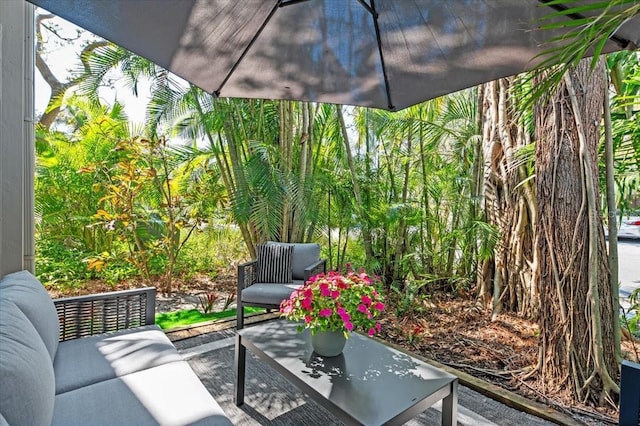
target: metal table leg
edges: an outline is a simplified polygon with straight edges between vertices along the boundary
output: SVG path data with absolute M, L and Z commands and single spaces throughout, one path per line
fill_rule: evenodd
M 245 379 L 246 357 L 246 347 L 242 343 L 240 334 L 236 334 L 235 355 L 234 361 L 235 375 L 235 391 L 234 402 L 238 407 L 244 403 Z
M 442 406 L 442 426 L 457 426 L 457 416 L 458 394 L 458 381 L 456 378 L 451 384 L 451 392 L 448 396 L 443 399 Z

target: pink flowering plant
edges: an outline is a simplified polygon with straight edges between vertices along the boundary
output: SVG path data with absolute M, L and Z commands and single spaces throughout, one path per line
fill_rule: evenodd
M 280 307 L 281 316 L 290 320 L 301 321 L 299 331 L 308 327 L 313 334 L 319 331 L 343 331 L 347 337 L 349 331 L 360 330 L 372 336 L 381 330 L 379 318 L 385 307 L 383 295 L 376 289 L 377 282 L 364 272 L 349 271 L 345 274 L 333 271 L 326 274 L 322 273 L 312 277 L 301 287 L 292 293 L 290 298 L 283 301 Z

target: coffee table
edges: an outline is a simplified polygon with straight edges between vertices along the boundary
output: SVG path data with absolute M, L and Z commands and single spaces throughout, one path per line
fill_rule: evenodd
M 246 349 L 250 351 L 346 424 L 351 425 L 400 425 L 422 412 L 438 401 L 442 400 L 442 425 L 457 425 L 457 377 L 436 368 L 414 357 L 371 338 L 353 332 L 340 356 L 323 358 L 312 351 L 308 330 L 298 333 L 296 323 L 284 320 L 275 320 L 239 330 L 236 335 L 235 360 L 235 403 L 239 406 L 244 403 L 245 383 Z

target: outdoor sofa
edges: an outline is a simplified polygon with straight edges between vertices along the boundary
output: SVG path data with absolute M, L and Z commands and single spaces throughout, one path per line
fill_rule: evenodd
M 26 270 L 7 275 L 0 280 L 0 425 L 157 425 L 232 425 L 229 419 L 161 329 L 154 324 L 155 288 L 148 288 L 52 300 L 40 282 Z

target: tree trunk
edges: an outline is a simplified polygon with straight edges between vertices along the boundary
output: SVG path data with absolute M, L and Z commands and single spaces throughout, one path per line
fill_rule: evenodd
M 293 142 L 293 129 L 294 125 L 293 110 L 293 101 L 279 101 L 279 145 L 280 157 L 279 166 L 280 172 L 284 175 L 288 175 L 292 168 L 292 158 L 293 152 L 292 148 Z M 279 240 L 283 242 L 291 242 L 292 220 L 293 211 L 291 203 L 291 194 L 287 194 L 283 201 L 282 210 L 282 221 Z M 287 185 L 287 190 L 291 189 Z
M 609 242 L 608 249 L 608 260 L 610 275 L 610 284 L 612 297 L 613 313 L 620 311 L 619 290 L 619 272 L 616 211 L 615 180 L 614 155 L 609 90 L 609 74 L 605 69 L 604 84 L 602 89 L 604 93 L 603 107 L 604 121 L 605 172 L 606 178 L 606 197 L 608 217 L 607 223 L 608 227 Z M 620 347 L 621 337 L 621 327 L 619 315 L 613 315 L 613 321 L 614 338 L 616 353 L 616 358 L 620 363 L 621 357 Z
M 51 127 L 60 113 L 60 107 L 62 99 L 67 91 L 82 82 L 90 70 L 86 62 L 91 52 L 100 47 L 106 46 L 110 42 L 104 41 L 98 41 L 89 43 L 83 47 L 82 51 L 79 56 L 85 70 L 85 75 L 81 75 L 62 83 L 55 75 L 44 58 L 43 53 L 43 36 L 42 34 L 43 22 L 56 17 L 52 14 L 39 14 L 36 18 L 36 23 L 35 28 L 36 34 L 35 65 L 45 82 L 50 87 L 51 93 L 45 110 L 39 119 L 38 124 L 44 129 L 48 131 Z M 53 36 L 62 39 L 55 30 L 49 29 Z
M 364 224 L 362 231 L 365 253 L 368 261 L 371 262 L 374 257 L 372 242 L 372 235 L 368 223 L 356 171 L 347 130 L 341 108 L 338 104 L 336 107 L 336 112 L 345 146 L 345 150 L 352 181 L 354 195 L 357 203 L 358 212 Z
M 503 308 L 534 318 L 538 316 L 539 297 L 534 285 L 538 264 L 534 247 L 536 208 L 533 184 L 529 178 L 531 174 L 516 154 L 531 142 L 525 125 L 517 120 L 514 114 L 514 97 L 511 92 L 514 82 L 514 78 L 506 78 L 482 85 L 483 117 L 484 198 L 485 214 L 488 222 L 496 227 L 500 236 L 491 259 L 486 260 L 479 275 L 478 300 L 486 306 L 492 308 L 494 320 Z
M 537 285 L 541 296 L 541 384 L 550 391 L 565 392 L 583 402 L 603 405 L 612 391 L 619 392 L 614 380 L 617 376 L 613 322 L 612 298 L 609 280 L 604 236 L 600 217 L 597 170 L 597 150 L 603 102 L 603 61 L 599 62 L 595 70 L 590 71 L 588 59 L 568 73 L 556 91 L 546 102 L 536 105 L 536 193 L 539 216 L 537 221 L 540 268 Z

